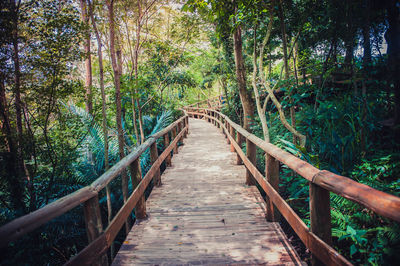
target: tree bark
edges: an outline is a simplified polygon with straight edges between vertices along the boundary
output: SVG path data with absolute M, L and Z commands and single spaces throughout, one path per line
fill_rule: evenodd
M 283 58 L 284 63 L 284 67 L 285 79 L 288 80 L 289 78 L 289 69 L 288 62 L 287 49 L 287 45 L 286 28 L 284 22 L 284 15 L 283 11 L 282 0 L 279 0 L 278 7 L 279 12 L 280 26 L 282 37 Z
M 83 43 L 85 56 L 85 84 L 86 92 L 85 96 L 86 106 L 86 111 L 91 114 L 92 114 L 93 109 L 92 98 L 92 75 L 91 58 L 90 35 L 90 31 L 88 30 Z M 85 25 L 89 25 L 89 18 L 87 10 L 86 0 L 80 0 L 81 12 L 81 16 L 82 20 Z
M 236 26 L 238 27 L 234 31 L 233 35 L 234 43 L 234 50 L 236 70 L 237 81 L 239 90 L 239 93 L 243 109 L 243 128 L 250 132 L 250 124 L 254 117 L 254 104 L 250 94 L 247 90 L 246 85 L 246 71 L 243 58 L 242 49 L 242 41 L 241 30 L 240 26 Z
M 362 29 L 363 41 L 364 54 L 363 55 L 363 67 L 366 68 L 371 65 L 371 53 L 370 32 L 370 4 L 369 0 L 364 0 L 363 3 L 364 16 L 365 16 L 363 23 Z
M 257 110 L 260 120 L 262 127 L 265 142 L 270 142 L 270 138 L 268 126 L 266 116 L 265 114 L 266 110 L 266 104 L 264 104 L 262 108 L 261 101 L 257 86 L 256 78 L 257 76 L 257 51 L 256 26 L 255 26 L 253 39 L 254 43 L 253 50 L 253 67 L 252 84 L 255 96 Z M 270 18 L 266 35 L 263 42 L 260 47 L 260 51 L 259 72 L 263 71 L 263 62 L 262 58 L 264 55 L 264 50 L 269 38 L 272 31 L 273 21 L 273 14 L 271 10 Z
M 138 8 L 138 16 L 136 24 L 136 41 L 134 51 L 134 62 L 133 62 L 135 77 L 135 86 L 136 100 L 138 111 L 140 138 L 140 143 L 143 143 L 145 139 L 142 116 L 142 110 L 138 96 L 138 62 L 140 46 L 140 40 L 141 28 L 142 26 L 141 21 L 143 16 L 142 11 L 141 1 L 137 0 Z
M 7 172 L 11 174 L 8 177 L 8 181 L 10 188 L 10 201 L 12 205 L 12 209 L 16 210 L 20 210 L 24 206 L 23 197 L 24 196 L 23 191 L 24 191 L 22 173 L 22 169 L 18 163 L 17 156 L 17 150 L 16 131 L 11 122 L 8 111 L 7 100 L 5 92 L 5 87 L 3 82 L 1 82 L 0 87 L 0 113 L 2 121 L 2 130 L 6 138 L 9 155 L 7 162 Z
M 104 155 L 105 171 L 109 170 L 109 155 L 108 132 L 107 126 L 106 107 L 106 98 L 104 86 L 104 70 L 102 52 L 102 41 L 94 18 L 93 11 L 93 7 L 90 0 L 88 0 L 89 13 L 92 23 L 96 38 L 98 46 L 98 52 L 97 50 L 98 55 L 99 69 L 99 79 L 102 101 L 102 126 L 104 141 Z M 107 216 L 108 224 L 110 224 L 112 217 L 112 213 L 111 190 L 109 185 L 106 186 L 107 210 Z M 114 244 L 112 244 L 110 248 L 111 257 L 114 258 Z
M 397 0 L 388 0 L 387 10 L 389 27 L 385 35 L 385 39 L 387 40 L 388 47 L 387 51 L 388 57 L 388 65 L 390 76 L 390 82 L 394 85 L 392 86 L 395 97 L 394 100 L 395 105 L 394 116 L 395 123 L 394 128 L 394 134 L 396 138 L 397 143 L 400 143 L 400 74 L 399 76 L 400 70 L 400 13 L 397 4 Z
M 280 23 L 281 32 L 282 36 L 283 56 L 284 65 L 285 79 L 288 80 L 289 78 L 289 67 L 288 63 L 287 46 L 287 42 L 286 29 L 284 19 L 284 14 L 282 0 L 279 0 L 278 6 Z M 296 123 L 294 106 L 290 106 L 290 112 L 291 124 L 294 129 L 296 129 Z M 293 143 L 296 144 L 297 142 L 297 138 L 295 134 L 293 134 Z M 289 95 L 289 100 L 292 105 L 293 105 L 293 101 L 291 97 L 291 95 Z
M 114 0 L 107 0 L 108 11 L 108 15 L 110 30 L 110 52 L 112 64 L 114 75 L 115 95 L 116 111 L 116 117 L 118 140 L 119 150 L 119 154 L 120 160 L 125 157 L 124 146 L 125 146 L 123 129 L 122 128 L 122 120 L 121 103 L 120 80 L 121 73 L 122 67 L 118 65 L 117 60 L 120 61 L 116 58 L 118 57 L 115 47 L 115 36 L 114 13 Z M 128 181 L 127 175 L 126 171 L 121 172 L 124 202 L 128 201 L 127 200 L 128 196 L 124 188 L 125 188 Z M 130 228 L 129 218 L 125 224 L 125 230 L 126 234 L 129 232 Z
M 22 201 L 23 191 L 17 191 L 19 186 L 23 186 L 23 181 L 26 180 L 27 182 L 27 186 L 29 190 L 33 189 L 31 181 L 23 159 L 23 138 L 22 115 L 21 88 L 21 74 L 19 56 L 19 32 L 18 28 L 19 20 L 19 11 L 20 1 L 12 1 L 11 11 L 12 15 L 13 23 L 12 44 L 13 50 L 14 76 L 14 91 L 15 101 L 14 101 L 16 116 L 16 132 L 17 134 L 16 141 L 13 141 L 12 136 L 11 136 L 10 140 L 15 148 L 13 148 L 13 152 L 15 152 L 15 156 L 16 177 L 19 181 L 16 181 L 15 191 L 21 198 L 18 199 L 18 201 Z M 21 204 L 17 209 L 23 209 L 24 205 Z

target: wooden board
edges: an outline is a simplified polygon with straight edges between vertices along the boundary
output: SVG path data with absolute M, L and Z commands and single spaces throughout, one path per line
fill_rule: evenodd
M 236 165 L 236 155 L 231 152 L 225 138 L 216 127 L 201 120 L 190 119 L 190 133 L 179 153 L 172 158 L 172 166 L 165 171 L 162 177 L 162 186 L 154 188 L 147 202 L 147 208 L 148 218 L 137 222 L 132 229 L 113 262 L 114 265 L 138 265 L 143 264 L 158 265 L 162 264 L 171 265 L 214 265 L 219 264 L 298 265 L 302 263 L 282 232 L 278 223 L 267 222 L 265 218 L 265 203 L 254 186 L 250 187 L 245 185 L 246 169 L 241 165 Z

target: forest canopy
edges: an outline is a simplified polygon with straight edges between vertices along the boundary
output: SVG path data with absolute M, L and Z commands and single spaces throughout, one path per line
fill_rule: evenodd
M 257 0 L 253 1 L 235 0 L 123 0 L 4 0 L 0 5 L 0 226 L 34 211 L 91 183 L 144 142 L 150 136 L 166 127 L 182 115 L 181 107 L 216 97 L 222 98 L 224 103 L 221 112 L 250 132 L 321 169 L 326 169 L 395 196 L 400 196 L 400 8 L 396 0 Z M 389 265 L 399 260 L 400 240 L 400 225 L 348 200 L 330 193 L 333 246 L 354 264 Z M 83 248 L 87 242 L 82 212 L 74 210 L 55 219 L 39 229 L 10 244 L 2 254 L 1 264 L 63 264 Z M 307 225 L 310 221 L 308 182 L 283 165 L 279 192 Z M 102 220 L 109 221 L 127 197 L 120 194 L 120 183 L 129 178 L 126 172 L 108 186 L 100 198 Z M 150 153 L 146 152 L 140 158 L 142 176 L 148 171 L 151 164 Z M 121 232 L 111 251 L 112 257 L 123 241 L 124 236 Z M 308 261 L 310 251 L 300 248 L 303 260 Z M 256 165 L 263 173 L 266 161 L 259 159 Z M 160 153 L 165 148 L 163 143 L 158 143 Z

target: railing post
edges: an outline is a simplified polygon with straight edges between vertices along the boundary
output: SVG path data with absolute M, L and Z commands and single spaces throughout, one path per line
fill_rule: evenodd
M 219 124 L 220 118 L 220 116 L 217 112 L 216 115 L 216 119 L 217 119 L 216 123 L 218 128 L 220 128 L 220 122 Z
M 97 195 L 83 203 L 83 206 L 85 221 L 87 235 L 89 243 L 93 242 L 96 238 L 100 236 L 101 233 L 103 233 L 103 228 L 99 204 L 98 195 Z M 108 259 L 106 253 L 95 260 L 94 265 L 108 265 Z
M 242 144 L 242 137 L 240 133 L 238 132 L 240 131 L 236 131 L 237 136 L 236 137 L 236 141 L 238 145 L 240 148 L 241 150 Z M 242 160 L 238 152 L 237 151 L 237 155 L 236 164 L 239 165 L 243 164 Z
M 330 193 L 327 189 L 322 188 L 317 185 L 310 182 L 309 186 L 310 202 L 310 213 L 311 231 L 324 241 L 326 244 L 331 245 L 332 243 L 331 220 L 330 201 Z M 312 256 L 312 265 L 326 265 L 319 260 L 314 256 Z
M 187 121 L 185 117 L 182 122 L 183 122 L 183 129 L 184 131 L 183 138 L 187 138 L 187 130 L 185 129 L 187 126 L 187 124 L 188 126 Z
M 216 114 L 213 110 L 212 112 L 212 116 L 214 117 L 213 121 L 212 121 L 214 126 L 218 125 L 217 124 L 215 120 L 216 118 Z
M 246 138 L 246 155 L 247 157 L 253 165 L 256 165 L 256 145 Z M 246 184 L 250 186 L 251 185 L 255 185 L 255 181 L 254 178 L 251 173 L 247 168 L 246 171 Z
M 229 124 L 230 134 L 230 135 L 234 141 L 235 138 L 235 131 L 233 127 L 231 127 L 233 126 Z M 230 149 L 231 152 L 234 152 L 235 150 L 235 146 L 234 148 L 233 142 L 231 142 Z
M 123 202 L 126 203 L 129 196 L 128 181 L 128 176 L 125 168 L 121 173 L 121 181 L 123 198 Z M 126 234 L 128 234 L 130 230 L 132 223 L 131 215 L 130 217 L 129 215 L 125 223 L 125 230 Z
M 176 131 L 176 135 L 180 135 L 178 134 L 181 133 L 182 129 L 182 123 L 180 122 L 175 126 L 177 127 Z M 183 137 L 182 136 L 178 139 L 178 143 L 177 141 L 176 145 L 178 147 L 179 142 L 182 142 Z
M 227 120 L 225 120 L 225 125 L 226 131 L 224 131 L 225 137 L 227 140 L 227 144 L 230 144 L 230 141 L 228 135 L 230 134 L 230 130 L 229 126 L 230 126 Z
M 189 118 L 187 115 L 186 120 L 186 127 L 187 125 L 186 138 L 189 133 Z
M 140 160 L 138 157 L 130 166 L 131 177 L 132 187 L 134 191 L 135 189 L 141 181 L 142 180 L 142 176 L 140 164 Z M 135 207 L 135 214 L 136 218 L 141 219 L 147 218 L 146 217 L 146 208 L 145 195 L 143 194 L 139 199 Z
M 170 143 L 169 137 L 169 133 L 167 132 L 168 133 L 164 134 L 164 139 L 165 149 L 167 149 L 169 147 Z M 165 160 L 167 168 L 168 167 L 170 167 L 172 165 L 171 160 L 171 153 L 169 153 L 166 158 Z
M 177 135 L 176 131 L 176 127 L 173 127 L 172 130 L 172 137 L 171 142 L 174 141 Z M 177 146 L 176 144 L 173 148 L 173 154 L 178 154 L 178 151 Z
M 151 163 L 153 164 L 158 158 L 157 141 L 155 141 L 150 147 L 150 153 Z M 160 169 L 159 166 L 155 173 L 153 177 L 154 183 L 157 186 L 161 186 L 161 178 Z
M 279 194 L 279 161 L 267 153 L 265 155 L 265 173 L 267 181 Z M 280 218 L 280 214 L 278 210 L 274 205 L 272 201 L 266 195 L 267 211 L 267 220 L 271 222 L 278 222 Z

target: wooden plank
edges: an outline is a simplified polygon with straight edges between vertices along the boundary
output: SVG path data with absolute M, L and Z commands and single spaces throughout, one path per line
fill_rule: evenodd
M 133 208 L 137 203 L 140 198 L 143 194 L 148 185 L 158 171 L 161 164 L 176 145 L 179 139 L 183 135 L 183 131 L 177 135 L 168 148 L 164 150 L 162 154 L 153 162 L 152 166 L 145 176 L 122 207 L 108 226 L 105 231 L 108 246 L 112 246 L 111 245 L 122 226 L 124 222 L 129 215 Z
M 301 264 L 296 252 L 290 253 L 291 247 L 283 245 L 285 236 L 276 230 L 275 224 L 268 223 L 265 218 L 265 204 L 260 196 L 255 198 L 256 187 L 249 187 L 244 185 L 245 168 L 235 164 L 236 155 L 230 151 L 223 136 L 214 128 L 203 120 L 191 121 L 191 132 L 181 149 L 179 154 L 173 157 L 173 167 L 167 168 L 163 175 L 163 186 L 154 188 L 148 199 L 148 219 L 137 222 L 130 232 L 113 263 L 115 265 L 167 264 L 174 265 L 189 265 L 199 263 L 211 265 L 221 264 L 284 264 L 297 265 Z

